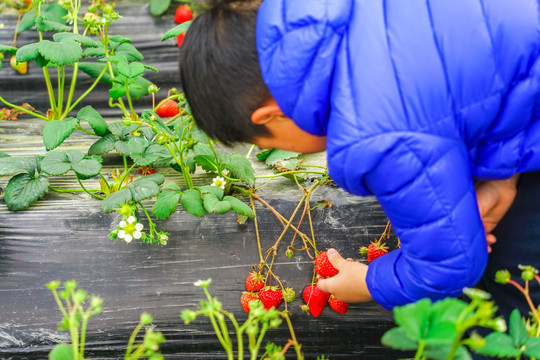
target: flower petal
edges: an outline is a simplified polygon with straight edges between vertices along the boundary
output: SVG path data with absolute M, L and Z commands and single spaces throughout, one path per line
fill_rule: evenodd
M 125 238 L 126 234 L 124 230 L 120 230 L 117 235 L 117 237 L 122 239 Z
M 133 236 L 128 234 L 127 234 L 124 239 L 126 243 L 130 243 L 133 239 Z
M 135 231 L 133 234 L 133 238 L 138 239 L 140 239 L 142 237 L 142 233 L 139 231 Z
M 138 231 L 142 231 L 144 227 L 145 226 L 141 223 L 137 223 L 135 226 L 135 229 Z
M 133 216 L 129 216 L 127 220 L 128 223 L 133 224 L 136 220 L 137 219 Z

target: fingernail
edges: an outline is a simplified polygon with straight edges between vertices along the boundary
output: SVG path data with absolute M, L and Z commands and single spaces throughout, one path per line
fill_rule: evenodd
M 331 248 L 327 250 L 327 255 L 329 256 L 333 256 L 338 253 L 337 252 L 335 249 Z

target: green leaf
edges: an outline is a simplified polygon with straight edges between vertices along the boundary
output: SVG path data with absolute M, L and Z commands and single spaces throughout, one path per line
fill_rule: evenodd
M 440 345 L 438 346 L 428 347 L 424 354 L 428 359 L 439 360 L 445 360 L 447 359 L 452 347 L 451 345 Z M 453 358 L 451 359 L 455 360 L 471 360 L 473 359 L 470 354 L 464 346 L 460 346 L 457 350 Z
M 161 220 L 165 220 L 169 218 L 171 214 L 175 211 L 182 195 L 181 189 L 178 185 L 173 183 L 169 183 L 162 190 L 159 194 L 153 207 L 152 208 L 152 212 L 157 219 Z
M 431 316 L 432 322 L 444 322 L 446 321 L 455 323 L 460 315 L 466 307 L 467 305 L 464 301 L 454 298 L 446 298 L 442 300 L 434 303 L 433 303 L 431 307 Z
M 9 157 L 10 157 L 10 155 L 4 152 L 0 151 L 0 158 Z
M 10 211 L 19 211 L 27 208 L 34 202 L 47 192 L 49 184 L 48 178 L 44 176 L 39 176 L 37 179 L 34 175 L 27 173 L 22 173 L 15 176 L 9 180 L 5 190 L 5 201 L 7 206 Z
M 108 132 L 108 125 L 104 119 L 95 109 L 90 106 L 86 106 L 79 111 L 77 115 L 77 119 L 87 121 L 97 135 L 102 136 L 106 135 Z
M 90 57 L 96 57 L 105 56 L 106 54 L 103 46 L 99 46 L 101 47 L 92 47 L 86 48 L 83 52 L 82 56 L 83 58 Z
M 65 16 L 67 15 L 67 11 L 63 6 L 56 2 L 53 2 L 47 5 L 43 5 L 42 10 L 42 15 L 45 19 L 63 24 L 65 24 Z
M 66 173 L 71 170 L 71 162 L 66 153 L 62 151 L 52 151 L 47 154 L 41 163 L 41 167 L 44 172 L 50 175 L 57 176 L 62 175 Z
M 193 157 L 194 160 L 197 164 L 201 166 L 204 171 L 209 172 L 216 172 L 218 169 L 218 165 L 217 165 L 213 156 L 203 155 L 198 155 Z
M 26 45 L 19 48 L 16 54 L 16 58 L 18 62 L 27 62 L 33 60 L 34 60 L 39 56 L 40 56 L 38 48 L 39 47 L 39 43 L 33 43 Z
M 130 62 L 132 63 L 124 62 L 119 62 L 117 68 L 118 72 L 123 75 L 127 78 L 131 79 L 141 75 L 145 72 L 145 67 L 142 63 L 138 62 Z
M 526 328 L 523 320 L 520 313 L 518 309 L 514 309 L 511 314 L 509 320 L 509 328 L 508 333 L 512 338 L 514 342 L 514 346 L 518 348 L 522 346 L 529 338 L 529 335 Z
M 484 347 L 474 350 L 478 353 L 484 355 L 502 357 L 515 357 L 520 354 L 520 350 L 513 346 L 513 339 L 509 335 L 502 333 L 494 332 L 485 337 L 486 343 Z
M 410 338 L 414 340 L 419 341 L 423 339 L 424 331 L 427 325 L 428 317 L 430 310 L 431 301 L 428 299 L 423 299 L 416 302 L 394 308 L 394 317 L 397 324 L 405 329 Z
M 132 42 L 131 39 L 128 38 L 121 35 L 114 35 L 109 37 L 109 42 L 115 43 L 118 44 L 126 43 L 130 43 Z
M 446 344 L 451 345 L 454 341 L 457 336 L 456 324 L 452 322 L 435 322 L 437 323 L 432 323 L 427 333 L 424 338 L 424 341 L 429 345 L 442 345 Z
M 19 34 L 33 27 L 35 23 L 35 12 L 33 11 L 28 11 L 23 15 L 16 28 L 16 33 Z
M 156 68 L 148 65 L 144 65 L 145 68 L 150 70 L 156 72 L 156 73 L 160 71 Z
M 159 174 L 150 174 L 152 175 L 145 176 L 137 179 L 130 184 L 135 186 L 136 185 L 140 182 L 149 182 L 147 181 L 153 182 L 158 185 L 161 185 L 165 181 L 165 177 L 163 175 Z
M 160 190 L 159 185 L 152 181 L 148 179 L 144 178 L 144 180 L 138 179 L 140 181 L 130 183 L 128 186 L 131 192 L 133 201 L 139 202 L 139 201 L 156 196 Z
M 124 138 L 126 139 L 121 139 L 116 141 L 114 145 L 116 151 L 122 155 L 126 156 L 130 156 L 131 154 L 129 150 L 128 145 L 129 138 Z
M 79 69 L 91 77 L 95 79 L 96 78 L 100 75 L 102 71 L 107 65 L 108 64 L 100 63 L 80 62 L 79 65 Z M 112 84 L 111 78 L 109 73 L 106 71 L 102 77 L 101 76 L 100 82 L 108 84 Z M 87 49 L 85 50 L 89 50 L 91 49 Z
M 101 169 L 101 158 L 92 156 L 88 158 L 81 152 L 77 150 L 69 150 L 65 151 L 51 151 L 46 155 L 41 164 L 42 170 L 49 175 L 57 176 L 62 175 L 71 170 L 73 170 L 78 176 L 80 178 L 84 180 L 98 175 Z
M 406 330 L 400 327 L 396 327 L 389 330 L 385 332 L 381 339 L 381 343 L 386 346 L 396 349 L 407 351 L 412 350 L 416 350 L 418 347 L 418 343 L 410 338 L 407 334 Z
M 525 344 L 526 349 L 524 352 L 524 354 L 531 358 L 540 358 L 540 338 L 529 338 Z
M 131 79 L 129 83 L 129 92 L 132 98 L 137 99 L 137 100 L 149 94 L 148 91 L 148 86 L 152 84 L 152 82 L 141 76 L 140 76 L 133 79 Z M 134 83 L 137 84 L 137 87 L 134 86 Z
M 53 38 L 55 42 L 60 42 L 67 39 L 70 40 L 75 41 L 82 45 L 83 46 L 92 48 L 96 48 L 101 45 L 95 41 L 91 38 L 90 37 L 79 34 L 69 33 L 65 32 L 61 32 L 53 35 Z
M 51 351 L 49 354 L 49 360 L 72 360 L 73 358 L 73 347 L 67 344 L 61 343 L 62 344 L 57 344 Z
M 280 149 L 273 149 L 266 159 L 266 164 L 270 166 L 275 166 L 276 162 L 281 160 L 285 160 L 298 157 L 300 153 L 282 150 Z
M 123 139 L 125 138 L 132 132 L 138 128 L 138 124 L 131 124 L 128 126 L 124 126 L 122 122 L 115 122 L 110 124 L 109 125 L 109 130 L 114 134 Z
M 213 194 L 220 200 L 222 199 L 224 194 L 224 190 L 219 187 L 214 186 L 210 185 L 204 185 L 206 186 L 202 186 L 198 187 L 198 189 L 202 195 L 209 193 Z
M 88 151 L 88 155 L 102 155 L 108 153 L 114 149 L 117 138 L 116 136 L 112 134 L 108 134 L 95 142 L 90 147 Z
M 116 99 L 120 98 L 126 94 L 126 90 L 125 85 L 119 84 L 120 83 L 115 83 L 109 91 L 109 94 L 111 98 Z
M 190 26 L 191 26 L 192 20 L 190 20 L 176 26 L 165 33 L 160 41 L 164 41 L 170 38 L 176 37 L 177 36 L 182 33 L 187 32 Z
M 268 157 L 274 150 L 273 148 L 269 149 L 266 149 L 256 154 L 256 156 L 259 160 L 263 161 L 267 159 Z
M 203 202 L 201 197 L 201 193 L 196 189 L 190 189 L 183 192 L 181 199 L 181 204 L 184 209 L 189 213 L 198 217 L 202 217 L 206 214 L 203 206 Z
M 98 175 L 101 170 L 102 166 L 100 161 L 93 157 L 94 158 L 86 158 L 79 161 L 71 164 L 72 169 L 78 176 L 82 180 L 86 180 Z
M 223 200 L 228 202 L 231 204 L 232 208 L 233 211 L 241 215 L 244 215 L 254 219 L 255 215 L 253 211 L 250 206 L 249 206 L 237 198 L 230 196 L 224 196 Z
M 10 175 L 19 173 L 24 172 L 31 174 L 35 174 L 35 164 L 33 159 L 24 157 L 0 157 L 0 176 Z
M 55 65 L 70 65 L 75 63 L 79 61 L 82 56 L 82 48 L 77 42 L 69 40 L 65 40 L 58 43 L 47 40 L 42 40 L 39 44 L 39 52 L 44 58 L 50 62 Z
M 217 196 L 211 193 L 205 195 L 203 201 L 204 207 L 207 212 L 211 213 L 222 214 L 227 212 L 233 208 L 230 202 L 224 201 L 219 200 Z
M 152 15 L 157 16 L 162 14 L 169 8 L 171 0 L 150 0 L 150 11 Z
M 18 49 L 16 47 L 5 45 L 0 44 L 0 52 L 5 52 L 12 55 L 16 54 L 16 53 Z
M 43 132 L 43 141 L 45 145 L 47 150 L 51 150 L 59 146 L 66 139 L 71 135 L 79 123 L 78 119 L 72 117 L 62 120 L 56 120 L 48 122 L 45 126 Z
M 145 58 L 144 57 L 132 44 L 125 42 L 121 44 L 120 44 L 116 50 L 115 55 L 125 56 L 128 62 L 137 61 L 141 61 Z
M 245 157 L 241 155 L 236 153 L 237 154 L 230 154 L 225 160 L 224 165 L 231 173 L 231 177 L 240 179 L 251 187 L 255 187 L 255 174 L 251 164 L 249 160 Z
M 111 194 L 104 199 L 101 203 L 101 207 L 104 213 L 109 213 L 114 211 L 119 208 L 124 204 L 132 201 L 132 194 L 129 188 L 125 188 Z
M 41 31 L 52 31 L 57 32 L 70 31 L 72 30 L 71 26 L 69 26 L 59 23 L 55 21 L 47 20 L 43 18 L 39 18 L 36 22 L 36 30 Z

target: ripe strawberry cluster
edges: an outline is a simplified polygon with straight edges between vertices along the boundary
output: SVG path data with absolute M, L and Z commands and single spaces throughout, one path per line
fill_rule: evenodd
M 277 286 L 266 286 L 262 274 L 254 272 L 252 272 L 247 276 L 245 284 L 246 286 L 246 291 L 242 293 L 241 299 L 240 299 L 242 307 L 248 314 L 250 311 L 249 303 L 253 301 L 261 301 L 265 309 L 269 310 L 273 307 L 277 309 L 283 300 L 289 303 L 295 300 L 295 291 L 291 288 L 286 288 L 283 293 Z
M 337 300 L 334 295 L 321 291 L 315 282 L 307 286 L 303 291 L 303 298 L 306 304 L 301 307 L 306 312 L 310 312 L 315 317 L 321 316 L 320 315 L 327 304 L 334 310 L 340 313 L 345 314 L 347 310 L 347 303 Z M 339 271 L 330 263 L 326 250 L 317 256 L 315 260 L 315 270 L 318 275 L 324 278 L 331 277 L 337 275 Z

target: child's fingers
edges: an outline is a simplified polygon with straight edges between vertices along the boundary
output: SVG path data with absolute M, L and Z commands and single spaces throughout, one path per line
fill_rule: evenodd
M 331 248 L 327 250 L 327 255 L 330 262 L 335 268 L 339 270 L 343 263 L 349 261 L 345 259 L 335 250 L 336 249 Z

